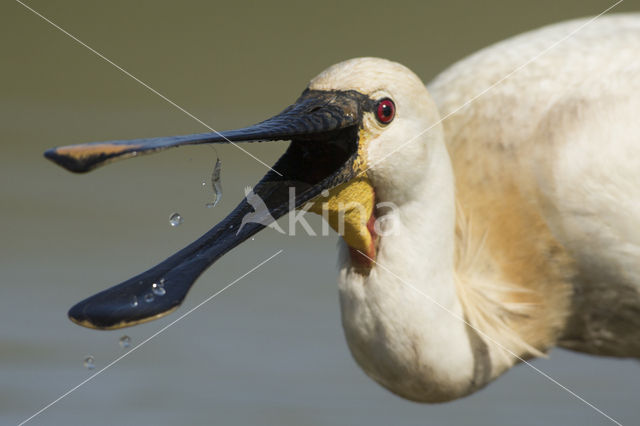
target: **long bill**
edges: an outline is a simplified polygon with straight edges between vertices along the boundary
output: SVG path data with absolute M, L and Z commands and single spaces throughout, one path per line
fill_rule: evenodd
M 45 156 L 59 165 L 73 172 L 87 172 L 99 166 L 116 160 L 154 152 L 177 146 L 234 141 L 258 141 L 291 140 L 289 148 L 252 191 L 228 216 L 197 240 L 157 265 L 134 277 L 83 300 L 71 308 L 68 314 L 71 320 L 80 325 L 100 329 L 117 329 L 162 317 L 178 307 L 197 278 L 221 256 L 265 227 L 270 223 L 318 195 L 325 189 L 330 189 L 352 179 L 355 174 L 353 165 L 357 157 L 358 135 L 363 110 L 369 99 L 356 92 L 318 91 L 306 90 L 295 103 L 276 116 L 250 127 L 223 132 L 171 137 L 90 143 L 53 148 L 45 152 Z

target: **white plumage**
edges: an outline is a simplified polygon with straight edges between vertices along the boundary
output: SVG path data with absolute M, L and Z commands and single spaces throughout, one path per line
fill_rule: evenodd
M 354 59 L 333 66 L 314 78 L 298 101 L 278 115 L 254 126 L 218 133 L 71 145 L 48 150 L 44 156 L 72 171 L 85 172 L 107 162 L 182 145 L 228 141 L 292 139 L 291 147 L 276 165 L 285 173 L 280 180 L 268 174 L 256 188 L 269 202 L 252 193 L 227 218 L 199 240 L 148 271 L 76 304 L 68 314 L 73 321 L 88 327 L 108 329 L 124 327 L 164 316 L 178 307 L 198 275 L 224 253 L 261 229 L 254 222 L 264 225 L 297 206 L 322 214 L 343 237 L 339 286 L 343 326 L 352 355 L 368 375 L 398 395 L 417 401 L 436 402 L 459 398 L 480 389 L 518 362 L 544 354 L 555 345 L 593 354 L 640 358 L 640 103 L 640 14 L 567 22 L 528 33 L 486 48 L 444 71 L 427 88 L 415 74 L 400 64 L 377 58 Z M 127 296 L 141 297 L 157 279 L 168 279 L 172 296 L 133 310 Z M 283 186 L 307 188 L 291 202 L 282 202 Z M 382 219 L 393 232 L 375 230 Z M 232 231 L 236 222 L 243 231 Z
M 329 68 L 309 83 L 312 90 L 356 90 L 377 99 L 388 95 L 398 108 L 394 122 L 383 128 L 372 117 L 366 118 L 361 140 L 369 178 L 375 190 L 376 201 L 390 201 L 399 207 L 390 214 L 398 232 L 378 238 L 375 263 L 367 275 L 353 264 L 345 245 L 342 250 L 339 286 L 344 330 L 352 353 L 366 373 L 393 392 L 409 399 L 434 402 L 458 398 L 481 388 L 523 358 L 539 356 L 555 344 L 595 354 L 640 358 L 640 15 L 621 15 L 557 24 L 504 41 L 464 59 L 439 75 L 426 89 L 420 79 L 402 65 L 376 58 L 352 59 Z M 523 67 L 525 63 L 559 41 L 557 45 Z M 464 104 L 498 82 L 495 86 L 469 104 Z

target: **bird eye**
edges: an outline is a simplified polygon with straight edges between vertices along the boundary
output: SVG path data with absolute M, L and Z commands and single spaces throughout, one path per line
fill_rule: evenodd
M 395 115 L 395 105 L 393 101 L 389 98 L 385 98 L 377 102 L 376 113 L 376 117 L 378 121 L 382 124 L 386 124 L 390 123 L 393 119 Z

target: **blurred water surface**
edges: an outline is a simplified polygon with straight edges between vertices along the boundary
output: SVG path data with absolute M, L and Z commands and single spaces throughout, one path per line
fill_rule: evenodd
M 367 378 L 350 357 L 340 326 L 335 263 L 337 237 L 282 236 L 268 229 L 228 254 L 200 278 L 181 310 L 167 318 L 123 331 L 97 332 L 76 326 L 66 319 L 66 309 L 81 299 L 150 267 L 205 232 L 241 199 L 244 186 L 257 182 L 266 168 L 232 146 L 217 147 L 223 162 L 224 201 L 213 210 L 203 207 L 213 194 L 200 183 L 209 181 L 216 154 L 210 147 L 193 147 L 126 161 L 80 176 L 70 174 L 41 158 L 47 147 L 87 141 L 204 132 L 203 127 L 13 1 L 0 4 L 2 59 L 0 74 L 1 153 L 0 158 L 1 241 L 0 356 L 0 424 L 17 424 L 89 376 L 81 361 L 92 354 L 98 370 L 123 353 L 117 341 L 126 333 L 135 345 L 281 248 L 282 254 L 31 421 L 35 425 L 81 424 L 368 425 L 561 425 L 609 424 L 604 418 L 527 367 L 519 366 L 483 391 L 454 403 L 439 405 L 414 404 L 395 397 Z M 382 56 L 405 63 L 427 82 L 454 60 L 511 35 L 564 19 L 597 14 L 612 3 L 604 1 L 590 1 L 272 2 L 48 2 L 40 0 L 27 3 L 215 128 L 222 129 L 252 123 L 272 115 L 293 101 L 313 76 L 331 64 L 355 56 Z M 534 364 L 624 424 L 637 424 L 640 370 L 637 362 L 594 358 L 558 350 Z M 243 146 L 269 164 L 285 150 L 285 143 Z M 172 212 L 180 212 L 185 222 L 172 229 L 167 219 Z M 639 9 L 629 0 L 615 10 Z

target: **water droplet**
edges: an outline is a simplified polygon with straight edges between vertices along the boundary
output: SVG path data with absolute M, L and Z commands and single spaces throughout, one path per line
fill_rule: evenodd
M 137 307 L 138 305 L 138 301 L 136 296 L 134 294 L 130 299 L 130 305 L 133 307 Z
M 212 188 L 214 193 L 214 202 L 206 203 L 206 207 L 211 208 L 216 206 L 222 200 L 223 192 L 221 182 L 221 168 L 222 164 L 220 159 L 217 158 L 211 177 Z
M 129 336 L 125 335 L 123 335 L 119 340 L 119 344 L 121 348 L 125 349 L 130 347 L 131 345 L 131 339 Z
M 144 301 L 148 303 L 152 302 L 154 299 L 154 295 L 151 293 L 147 293 L 144 297 Z
M 330 193 L 329 192 L 327 189 L 324 189 L 321 193 L 322 196 L 324 197 L 328 197 Z
M 91 370 L 95 369 L 95 360 L 93 356 L 88 356 L 84 359 L 83 364 L 83 365 L 86 369 Z
M 160 296 L 162 296 L 166 294 L 166 289 L 165 291 L 163 280 L 162 280 L 158 283 L 153 283 L 152 286 L 152 291 L 155 295 Z
M 179 225 L 183 222 L 183 220 L 182 216 L 178 213 L 172 213 L 169 219 L 170 226 L 175 227 Z
M 202 183 L 203 188 L 204 187 L 206 187 L 206 183 L 204 180 Z
M 255 241 L 255 237 L 251 237 L 251 241 Z

